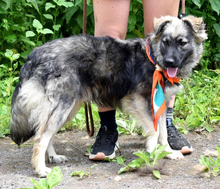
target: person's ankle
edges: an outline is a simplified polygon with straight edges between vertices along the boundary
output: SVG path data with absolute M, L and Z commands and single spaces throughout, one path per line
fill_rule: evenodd
M 101 127 L 107 127 L 108 130 L 117 130 L 117 126 L 115 118 L 116 110 L 110 110 L 112 111 L 103 112 L 99 112 L 100 120 Z

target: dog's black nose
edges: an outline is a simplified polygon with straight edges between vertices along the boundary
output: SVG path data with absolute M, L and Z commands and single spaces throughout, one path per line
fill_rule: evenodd
M 166 58 L 165 61 L 165 65 L 166 67 L 170 67 L 174 66 L 174 62 L 175 64 L 174 59 L 170 58 Z

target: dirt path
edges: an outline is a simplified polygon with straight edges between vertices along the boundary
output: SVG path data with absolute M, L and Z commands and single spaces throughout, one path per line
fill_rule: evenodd
M 186 136 L 193 146 L 194 152 L 190 155 L 185 156 L 184 160 L 178 160 L 174 161 L 166 159 L 162 160 L 163 168 L 168 174 L 163 176 L 159 181 L 150 175 L 140 176 L 140 172 L 131 172 L 118 175 L 117 172 L 122 166 L 115 162 L 94 162 L 89 160 L 85 154 L 88 147 L 93 144 L 94 138 L 88 138 L 85 132 L 66 132 L 55 135 L 55 148 L 58 153 L 66 155 L 69 161 L 67 163 L 59 165 L 63 174 L 63 181 L 55 188 L 60 189 L 71 189 L 75 188 L 80 189 L 103 189 L 107 188 L 112 189 L 117 189 L 128 188 L 133 189 L 146 188 L 150 189 L 157 188 L 162 188 L 175 189 L 179 188 L 188 189 L 220 189 L 220 176 L 213 178 L 203 178 L 194 167 L 199 164 L 200 155 L 202 155 L 206 149 L 214 150 L 216 145 L 220 146 L 220 129 L 216 130 L 215 132 L 198 134 L 194 132 L 187 135 Z M 31 140 L 20 148 L 13 144 L 10 138 L 0 139 L 0 189 L 15 189 L 29 187 L 33 186 L 29 178 L 34 178 L 38 180 L 30 164 L 33 144 Z M 128 163 L 137 157 L 131 154 L 139 150 L 144 150 L 145 144 L 145 139 L 141 136 L 128 136 L 122 135 L 119 139 L 122 154 L 126 159 Z M 96 163 L 99 164 L 92 171 L 91 176 L 81 179 L 77 177 L 70 177 L 71 172 L 83 170 L 84 172 L 88 172 L 91 166 Z M 56 165 L 49 165 L 50 168 Z

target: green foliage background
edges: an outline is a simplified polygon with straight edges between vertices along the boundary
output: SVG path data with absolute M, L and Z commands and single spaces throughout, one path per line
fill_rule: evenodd
M 0 92 L 0 137 L 9 133 L 8 127 L 9 127 L 11 97 L 15 86 L 18 81 L 19 70 L 24 63 L 27 56 L 35 47 L 54 39 L 82 33 L 82 27 L 83 5 L 82 0 L 0 0 Z M 201 127 L 205 126 L 209 129 L 209 125 L 218 123 L 220 119 L 219 117 L 220 111 L 219 106 L 220 102 L 219 95 L 219 86 L 220 80 L 219 76 L 220 58 L 220 1 L 214 0 L 186 0 L 186 15 L 190 14 L 203 17 L 206 24 L 209 38 L 205 44 L 205 50 L 203 58 L 196 74 L 189 82 L 183 80 L 183 83 L 186 87 L 187 95 L 183 93 L 177 96 L 177 105 L 175 108 L 176 116 L 178 116 L 177 122 L 186 127 L 182 131 L 186 131 L 190 128 Z M 131 1 L 130 12 L 128 26 L 127 38 L 140 37 L 144 37 L 143 13 L 141 0 Z M 94 26 L 93 7 L 92 0 L 87 0 L 87 34 L 93 35 L 94 31 Z M 120 120 L 119 125 L 123 126 L 127 131 L 132 132 L 134 123 L 129 117 L 123 117 L 120 113 L 117 115 Z M 83 111 L 81 111 L 75 120 L 74 124 L 80 124 L 84 122 Z M 213 99 L 212 94 L 215 94 L 215 100 L 211 102 L 205 99 L 209 98 Z M 200 102 L 195 96 L 198 94 L 202 95 L 199 100 L 204 99 Z M 192 83 L 199 83 L 202 89 L 197 87 Z M 98 116 L 94 113 L 98 122 Z M 129 124 L 130 128 L 126 128 Z M 196 106 L 191 105 L 196 104 Z

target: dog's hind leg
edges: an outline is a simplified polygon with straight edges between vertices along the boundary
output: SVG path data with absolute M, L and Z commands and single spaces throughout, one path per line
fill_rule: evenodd
M 55 151 L 54 147 L 53 146 L 53 140 L 54 136 L 53 135 L 49 142 L 47 150 L 48 159 L 49 163 L 60 163 L 68 161 L 69 160 L 65 157 L 67 156 L 62 155 L 58 155 Z
M 47 152 L 49 163 L 61 163 L 67 161 L 69 160 L 63 155 L 60 155 L 56 154 L 56 153 L 53 146 L 53 140 L 54 134 L 50 141 L 47 149 Z M 74 106 L 69 115 L 66 122 L 71 121 L 74 116 L 75 118 L 76 113 L 77 113 L 81 106 L 81 102 L 76 101 Z M 65 126 L 65 123 L 64 124 Z
M 41 177 L 46 177 L 49 173 L 51 170 L 50 168 L 46 167 L 45 160 L 45 154 L 48 149 L 48 154 L 49 158 L 51 156 L 54 161 L 52 162 L 61 162 L 66 160 L 67 158 L 64 156 L 60 156 L 56 154 L 54 149 L 52 145 L 52 141 L 53 137 L 62 126 L 76 113 L 79 107 L 79 104 L 75 99 L 71 106 L 63 101 L 59 103 L 57 106 L 52 112 L 45 125 L 40 127 L 38 132 L 34 140 L 35 140 L 34 148 L 33 149 L 32 164 L 35 169 L 35 170 L 39 175 Z
M 159 124 L 159 138 L 158 143 L 161 145 L 166 145 L 166 147 L 164 151 L 169 152 L 171 152 L 171 154 L 167 155 L 167 158 L 172 159 L 180 159 L 184 158 L 184 157 L 181 152 L 176 150 L 172 150 L 168 142 L 167 138 L 167 134 L 166 119 L 166 112 L 160 117 Z
M 53 134 L 52 130 L 51 133 L 49 133 L 47 132 L 41 135 L 40 138 L 36 138 L 35 136 L 33 151 L 32 160 L 32 165 L 34 168 L 37 174 L 41 177 L 46 177 L 51 171 L 51 169 L 47 167 L 46 168 L 45 159 L 45 154 L 52 135 L 54 135 Z

